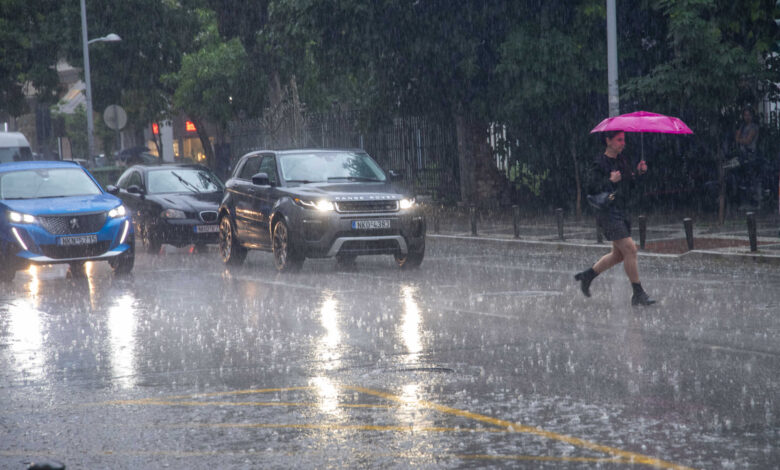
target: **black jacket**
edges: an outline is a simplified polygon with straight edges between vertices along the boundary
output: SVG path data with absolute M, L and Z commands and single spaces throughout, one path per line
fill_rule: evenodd
M 615 158 L 610 158 L 603 154 L 595 156 L 588 172 L 586 187 L 588 194 L 597 194 L 605 191 L 614 192 L 616 196 L 613 204 L 613 208 L 625 210 L 630 207 L 631 193 L 635 189 L 638 176 L 634 165 L 625 155 L 620 154 Z M 614 183 L 609 180 L 611 172 L 617 170 L 621 172 L 622 178 L 619 182 Z

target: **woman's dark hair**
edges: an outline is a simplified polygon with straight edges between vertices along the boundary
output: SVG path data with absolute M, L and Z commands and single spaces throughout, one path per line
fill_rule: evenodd
M 607 131 L 603 134 L 605 139 L 612 139 L 617 135 L 624 132 L 623 130 L 616 130 L 612 131 Z

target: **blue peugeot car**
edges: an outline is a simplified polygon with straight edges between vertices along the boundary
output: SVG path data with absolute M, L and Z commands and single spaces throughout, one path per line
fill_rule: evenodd
M 24 269 L 31 264 L 70 264 L 72 275 L 84 275 L 84 262 L 106 260 L 117 274 L 128 274 L 134 266 L 134 230 L 130 215 L 119 198 L 106 192 L 84 168 L 72 162 L 58 161 L 27 161 L 0 164 L 0 281 L 8 282 L 13 279 L 17 270 Z

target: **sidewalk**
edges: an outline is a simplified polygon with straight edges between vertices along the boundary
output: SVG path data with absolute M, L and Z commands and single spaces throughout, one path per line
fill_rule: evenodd
M 713 217 L 692 215 L 693 250 L 689 250 L 682 215 L 646 216 L 646 234 L 644 248 L 640 248 L 640 256 L 657 256 L 687 258 L 698 258 L 702 257 L 743 262 L 762 262 L 780 265 L 780 217 L 775 214 L 756 214 L 757 251 L 751 251 L 745 211 L 731 215 L 721 227 Z M 545 216 L 520 215 L 518 219 L 518 237 L 515 236 L 512 208 L 476 212 L 476 237 L 472 233 L 471 218 L 467 208 L 453 208 L 437 209 L 427 206 L 427 236 L 432 237 L 452 237 L 486 241 L 495 241 L 555 245 L 563 249 L 567 247 L 586 248 L 606 251 L 611 249 L 611 242 L 604 240 L 599 244 L 593 215 L 585 214 L 579 222 L 572 214 L 563 214 L 563 240 L 559 235 L 558 217 L 556 213 Z M 640 245 L 638 214 L 632 217 L 632 238 Z

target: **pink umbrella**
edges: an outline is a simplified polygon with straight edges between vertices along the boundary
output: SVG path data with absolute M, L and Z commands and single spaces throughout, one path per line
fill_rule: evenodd
M 635 112 L 607 118 L 597 125 L 590 133 L 611 131 L 664 133 L 675 134 L 693 134 L 693 132 L 683 121 L 678 118 L 644 111 Z M 643 136 L 642 134 L 641 143 L 642 160 L 644 160 L 643 149 Z
M 678 118 L 644 111 L 639 111 L 631 113 L 625 114 L 605 119 L 589 132 L 591 133 L 609 131 L 642 132 L 664 133 L 677 134 L 693 134 L 693 132 L 683 121 Z

